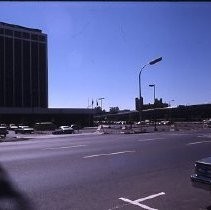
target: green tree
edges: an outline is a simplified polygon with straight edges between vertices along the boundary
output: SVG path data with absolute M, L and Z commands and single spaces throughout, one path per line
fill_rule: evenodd
M 109 112 L 113 114 L 120 112 L 119 111 L 119 107 L 110 107 L 110 111 Z

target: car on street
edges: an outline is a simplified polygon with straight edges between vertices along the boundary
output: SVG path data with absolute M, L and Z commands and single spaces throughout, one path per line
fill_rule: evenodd
M 74 133 L 74 129 L 69 126 L 60 126 L 59 129 L 56 130 L 51 133 L 55 135 L 64 134 L 70 134 Z
M 195 162 L 195 173 L 192 175 L 191 176 L 192 185 L 197 188 L 200 188 L 206 190 L 211 191 L 211 157 L 207 157 L 207 158 L 202 159 Z
M 71 124 L 73 125 L 69 126 L 75 130 L 78 130 L 82 128 L 80 126 L 76 124 Z
M 8 131 L 6 127 L 5 126 L 1 126 L 0 129 L 0 137 L 1 139 L 6 137 L 6 136 L 8 133 Z
M 59 129 L 66 130 L 72 127 L 68 126 L 59 126 Z
M 10 124 L 9 126 L 9 130 L 13 130 L 18 129 L 18 126 L 14 124 Z
M 46 131 L 55 130 L 56 129 L 56 125 L 54 123 L 50 122 L 37 122 L 36 124 L 35 122 L 34 128 L 35 130 L 40 131 Z
M 28 126 L 17 126 L 19 127 L 15 129 L 15 134 L 19 134 L 17 133 L 24 134 L 30 134 L 34 133 L 34 129 Z
M 207 122 L 207 127 L 210 128 L 211 128 L 211 120 L 210 118 Z

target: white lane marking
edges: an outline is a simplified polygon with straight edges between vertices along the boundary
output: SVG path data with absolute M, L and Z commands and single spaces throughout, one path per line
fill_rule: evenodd
M 163 140 L 167 138 L 153 138 L 149 139 L 137 140 L 137 141 L 143 142 L 150 141 Z
M 201 135 L 196 137 L 203 138 L 205 137 L 206 138 L 211 138 L 211 135 L 209 134 L 205 135 Z
M 88 146 L 86 145 L 71 145 L 73 146 L 69 146 L 57 147 L 45 148 L 42 150 L 51 150 L 64 149 L 72 148 L 83 147 Z
M 140 207 L 144 209 L 151 210 L 158 210 L 154 208 L 152 208 L 150 207 L 140 203 L 141 202 L 146 201 L 144 200 L 148 200 L 162 195 L 165 195 L 165 193 L 163 192 L 156 194 L 148 196 L 148 197 L 138 199 L 133 201 L 126 198 L 119 198 L 119 199 L 129 203 Z
M 198 142 L 189 143 L 186 145 L 192 145 L 206 143 L 211 143 L 211 141 L 200 141 Z
M 109 156 L 121 154 L 129 153 L 133 153 L 136 151 L 123 151 L 119 152 L 105 154 L 99 154 L 87 156 L 82 157 L 84 158 L 90 158 L 104 156 Z
M 185 133 L 173 133 L 171 134 L 166 134 L 169 136 L 186 136 L 191 134 Z

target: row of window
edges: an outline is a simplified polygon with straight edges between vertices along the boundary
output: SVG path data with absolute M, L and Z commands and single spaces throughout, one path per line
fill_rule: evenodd
M 46 41 L 46 36 L 36 34 L 26 33 L 28 32 L 15 31 L 7 29 L 0 28 L 0 34 L 11 36 L 13 36 L 13 32 L 14 32 L 14 36 L 18 38 L 31 39 L 37 41 Z
M 17 38 L 14 42 L 9 38 L 4 38 L 0 36 L 0 107 L 6 107 L 4 106 L 13 107 L 47 107 L 47 73 L 46 64 L 47 60 L 46 53 L 46 44 L 42 43 L 37 43 L 35 42 L 30 44 L 28 41 L 22 41 Z

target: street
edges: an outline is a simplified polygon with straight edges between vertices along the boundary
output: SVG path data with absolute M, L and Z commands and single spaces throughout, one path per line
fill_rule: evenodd
M 40 139 L 38 138 L 25 141 L 7 142 L 0 143 L 0 209 L 57 210 L 128 210 L 145 209 L 152 210 L 156 209 L 163 210 L 211 210 L 211 201 L 209 192 L 192 187 L 190 180 L 190 176 L 194 171 L 194 162 L 199 159 L 206 157 L 211 156 L 211 133 L 209 129 L 197 131 L 183 131 L 148 133 L 143 134 L 97 135 L 72 136 Z M 15 207 L 15 200 L 17 204 Z

